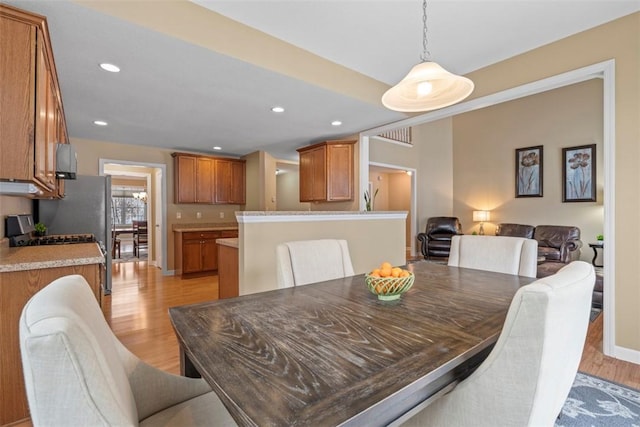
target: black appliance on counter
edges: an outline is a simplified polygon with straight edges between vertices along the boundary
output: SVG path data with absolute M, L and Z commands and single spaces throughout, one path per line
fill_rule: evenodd
M 23 214 L 19 215 L 8 215 L 5 220 L 5 232 L 9 240 L 10 247 L 24 246 L 28 245 L 31 238 L 31 233 L 35 230 L 32 215 Z

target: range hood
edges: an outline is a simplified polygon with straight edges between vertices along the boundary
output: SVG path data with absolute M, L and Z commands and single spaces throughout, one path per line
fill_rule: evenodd
M 76 179 L 77 169 L 77 156 L 74 147 L 70 144 L 66 144 L 58 143 L 56 149 L 56 177 L 60 179 Z
M 44 194 L 42 189 L 35 185 L 31 183 L 15 182 L 0 182 L 0 195 L 19 196 L 32 196 L 30 197 L 40 196 Z

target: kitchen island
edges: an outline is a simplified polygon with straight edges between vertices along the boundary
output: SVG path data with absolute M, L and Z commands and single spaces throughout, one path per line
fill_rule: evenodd
M 238 238 L 225 238 L 217 240 L 218 250 L 218 286 L 219 292 L 218 299 L 230 298 L 239 296 L 239 278 L 238 255 Z
M 100 305 L 101 301 L 105 258 L 96 243 L 85 243 L 81 244 L 41 246 L 0 247 L 0 347 L 2 351 L 0 355 L 0 426 L 25 419 L 29 416 L 19 346 L 19 320 L 23 307 L 34 294 L 57 278 L 73 274 L 82 275 L 90 285 Z

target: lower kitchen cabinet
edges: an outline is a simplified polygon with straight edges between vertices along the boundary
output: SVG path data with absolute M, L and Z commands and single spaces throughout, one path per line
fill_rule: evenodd
M 32 296 L 55 279 L 72 274 L 82 275 L 90 285 L 98 301 L 101 302 L 101 278 L 102 264 L 91 264 L 17 271 L 0 272 L 0 346 L 1 350 L 0 355 L 0 426 L 20 421 L 29 417 L 29 413 L 23 374 L 19 342 L 19 321 L 23 307 Z
M 214 274 L 218 269 L 218 252 L 216 240 L 222 238 L 237 237 L 238 234 L 236 230 L 217 230 L 213 231 L 198 231 L 176 232 L 175 245 L 175 252 L 176 258 L 175 262 L 177 273 L 183 277 L 208 274 Z

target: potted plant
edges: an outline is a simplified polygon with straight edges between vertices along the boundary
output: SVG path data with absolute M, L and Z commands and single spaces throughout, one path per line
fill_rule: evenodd
M 604 238 L 605 237 L 601 234 L 598 234 L 596 237 L 598 244 L 603 244 Z
M 365 207 L 366 212 L 367 211 L 372 211 L 374 206 L 375 197 L 377 196 L 379 189 L 378 187 L 375 192 L 372 198 L 371 195 L 367 189 L 364 193 Z
M 43 223 L 39 222 L 37 223 L 36 223 L 34 227 L 36 236 L 45 236 L 47 229 L 47 228 Z

